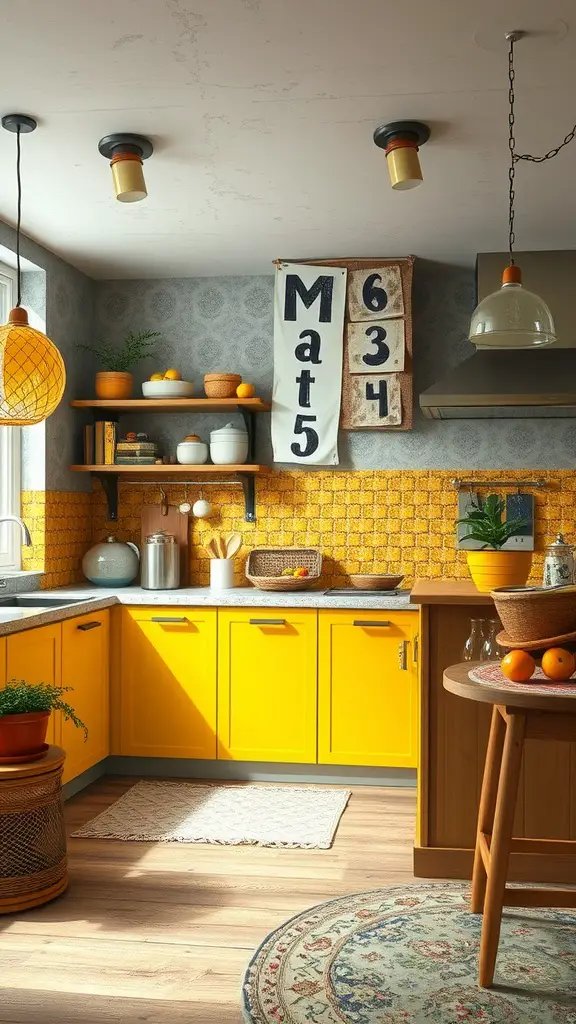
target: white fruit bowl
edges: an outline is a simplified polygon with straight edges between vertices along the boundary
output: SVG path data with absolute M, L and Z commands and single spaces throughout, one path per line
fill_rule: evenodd
M 192 382 L 180 381 L 161 380 L 159 381 L 146 381 L 142 383 L 142 393 L 145 398 L 158 399 L 166 399 L 189 398 L 194 396 L 194 386 Z

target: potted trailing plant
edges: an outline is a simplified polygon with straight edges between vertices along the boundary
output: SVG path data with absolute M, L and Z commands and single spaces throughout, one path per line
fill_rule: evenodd
M 131 368 L 145 358 L 154 354 L 155 342 L 152 340 L 160 336 L 160 332 L 150 331 L 129 331 L 121 345 L 117 347 L 106 341 L 95 343 L 91 345 L 78 345 L 81 349 L 91 352 L 98 360 L 102 368 L 95 376 L 95 391 L 98 399 L 125 399 L 131 397 L 133 382 Z
M 63 698 L 63 694 L 72 687 L 58 687 L 44 683 L 30 684 L 23 680 L 11 680 L 0 692 L 0 760 L 33 756 L 41 752 L 45 743 L 49 717 L 52 711 L 61 711 L 67 720 L 71 720 L 75 726 L 84 730 L 87 739 L 87 729 L 74 710 Z
M 497 587 L 506 586 L 521 586 L 526 584 L 532 564 L 532 555 L 531 551 L 515 550 L 502 550 L 504 544 L 512 537 L 519 535 L 527 524 L 526 520 L 520 517 L 509 519 L 502 518 L 505 511 L 505 501 L 496 494 L 490 494 L 483 500 L 472 501 L 465 517 L 456 521 L 467 526 L 467 531 L 462 540 L 473 539 L 482 545 L 481 549 L 467 552 L 468 565 L 473 581 L 480 592 L 489 592 Z

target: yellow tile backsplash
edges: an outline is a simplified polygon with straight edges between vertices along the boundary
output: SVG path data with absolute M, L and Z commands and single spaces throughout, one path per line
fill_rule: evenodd
M 416 578 L 464 578 L 468 576 L 465 554 L 454 548 L 454 523 L 457 513 L 457 496 L 450 484 L 455 471 L 402 470 L 348 471 L 329 470 L 316 472 L 276 471 L 256 481 L 256 524 L 245 523 L 241 488 L 206 486 L 203 493 L 211 502 L 216 514 L 209 520 L 190 519 L 190 583 L 206 586 L 209 579 L 209 562 L 202 544 L 212 532 L 240 531 L 244 544 L 237 566 L 236 583 L 242 583 L 244 559 L 254 546 L 318 546 L 324 554 L 324 580 L 327 585 L 344 585 L 351 572 L 404 573 L 408 584 Z M 93 492 L 25 491 L 22 497 L 22 514 L 31 531 L 33 548 L 23 550 L 23 568 L 42 570 L 44 588 L 82 581 L 81 558 L 88 546 L 109 534 L 140 543 L 140 505 L 159 502 L 158 486 L 140 487 L 120 486 L 118 523 L 108 522 L 105 499 L 98 483 Z M 543 548 L 561 531 L 569 540 L 576 541 L 576 473 L 567 471 L 461 471 L 489 488 L 491 479 L 505 479 L 511 482 L 538 477 L 546 479 L 547 488 L 536 492 L 536 548 L 532 578 L 538 581 L 542 571 Z M 185 498 L 182 484 L 167 487 L 169 503 L 177 505 Z M 195 500 L 200 488 L 188 488 L 188 497 Z

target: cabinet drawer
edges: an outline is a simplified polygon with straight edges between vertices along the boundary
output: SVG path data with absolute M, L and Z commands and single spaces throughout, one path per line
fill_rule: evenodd
M 218 732 L 218 757 L 226 759 L 257 761 L 314 763 L 317 757 L 316 730 L 317 695 L 317 612 L 313 609 L 272 609 L 266 608 L 220 609 L 219 614 Z
M 415 613 L 390 611 L 333 611 L 321 610 L 319 614 L 319 763 L 398 767 L 415 767 L 417 763 L 418 721 L 418 687 L 416 633 L 418 620 Z

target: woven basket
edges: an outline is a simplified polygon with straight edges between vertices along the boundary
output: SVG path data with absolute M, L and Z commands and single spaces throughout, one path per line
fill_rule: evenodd
M 521 643 L 542 640 L 576 631 L 576 587 L 564 587 L 557 589 L 498 589 L 491 592 L 500 619 L 508 636 L 512 641 Z
M 272 591 L 285 592 L 303 590 L 309 588 L 320 579 L 322 564 L 322 554 L 318 549 L 285 548 L 283 549 L 255 549 L 250 553 L 246 565 L 246 577 L 254 586 L 263 591 Z M 285 568 L 306 568 L 310 571 L 308 577 L 283 577 L 282 573 Z
M 351 583 L 354 588 L 358 589 L 378 591 L 386 591 L 396 589 L 404 579 L 403 575 L 358 574 L 357 574 L 350 574 L 349 577 Z
M 207 397 L 212 398 L 226 398 L 235 397 L 237 387 L 242 381 L 241 375 L 235 374 L 206 374 L 204 377 L 204 390 Z

